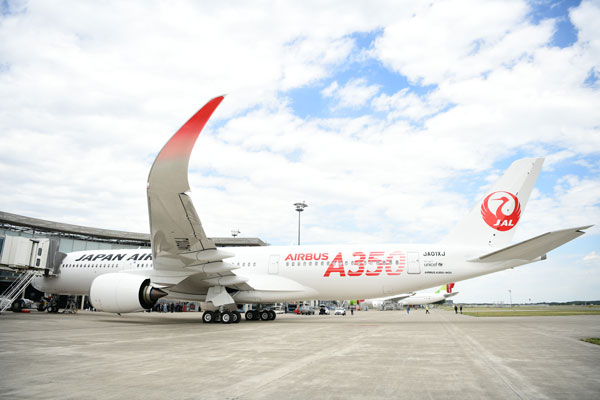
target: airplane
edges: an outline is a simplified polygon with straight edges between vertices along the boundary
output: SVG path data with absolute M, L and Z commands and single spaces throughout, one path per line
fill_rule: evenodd
M 362 298 L 373 298 L 411 292 L 451 282 L 455 282 L 546 259 L 546 253 L 584 234 L 591 225 L 549 232 L 515 244 L 510 243 L 542 166 L 543 158 L 522 159 L 514 162 L 477 205 L 440 244 L 381 244 L 276 246 L 218 249 L 212 240 L 208 238 L 189 195 L 188 168 L 191 153 L 197 138 L 224 96 L 220 96 L 211 100 L 196 113 L 171 137 L 158 154 L 150 170 L 147 183 L 147 196 L 152 249 L 100 250 L 63 253 L 55 260 L 59 273 L 37 276 L 32 283 L 35 288 L 46 293 L 68 295 L 88 295 L 91 303 L 97 310 L 118 314 L 142 311 L 150 308 L 161 298 L 200 302 L 205 311 L 202 316 L 203 322 L 237 323 L 242 319 L 237 304 L 257 305 L 245 313 L 246 320 L 274 320 L 275 312 L 264 305 L 275 302 Z
M 454 296 L 460 292 L 452 292 L 454 285 L 452 282 L 451 284 L 444 285 L 437 290 L 436 292 L 432 293 L 417 293 L 414 295 L 401 300 L 398 303 L 402 306 L 423 305 L 436 303 L 445 301 L 448 298 Z
M 418 293 L 414 292 L 410 293 L 405 293 L 397 295 L 373 299 L 368 299 L 361 303 L 374 307 L 381 307 L 387 303 L 396 303 L 402 306 L 411 305 L 419 305 L 430 304 L 443 301 L 447 298 L 458 294 L 458 292 L 452 292 L 455 283 L 451 283 L 440 287 L 436 292 L 432 292 Z

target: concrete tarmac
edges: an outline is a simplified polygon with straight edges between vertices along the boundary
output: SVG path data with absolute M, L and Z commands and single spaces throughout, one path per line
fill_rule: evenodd
M 29 314 L 6 313 L 0 316 L 0 399 L 13 399 L 353 399 L 600 399 L 600 346 L 579 341 L 585 337 L 600 337 L 600 316 L 530 317 L 504 317 L 476 318 L 435 309 L 427 316 L 424 311 L 380 311 L 356 312 L 354 316 L 318 316 L 278 315 L 277 321 L 231 324 L 202 324 L 201 313 L 139 313 L 120 316 L 102 313 L 50 314 L 33 311 Z

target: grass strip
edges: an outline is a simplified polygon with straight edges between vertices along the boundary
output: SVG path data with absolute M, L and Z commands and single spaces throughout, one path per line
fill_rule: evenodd
M 566 310 L 538 311 L 514 311 L 510 310 L 508 311 L 494 311 L 490 312 L 482 311 L 470 311 L 462 312 L 467 315 L 478 317 L 511 317 L 518 316 L 516 317 L 531 316 L 559 316 L 582 315 L 600 315 L 600 310 L 574 310 L 570 311 Z
M 600 338 L 583 338 L 582 341 L 598 345 L 600 345 Z

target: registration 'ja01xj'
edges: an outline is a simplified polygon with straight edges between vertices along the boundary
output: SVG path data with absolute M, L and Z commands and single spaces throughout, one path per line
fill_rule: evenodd
M 201 131 L 218 105 L 224 100 L 222 96 L 211 100 L 177 131 L 160 151 L 150 170 L 147 187 L 148 210 L 151 234 L 151 250 L 82 251 L 66 254 L 56 276 L 38 276 L 33 283 L 34 287 L 46 293 L 90 296 L 90 301 L 96 309 L 114 313 L 135 312 L 150 308 L 161 298 L 201 302 L 205 311 L 203 321 L 240 322 L 237 304 L 257 304 L 261 319 L 272 319 L 275 314 L 261 309 L 261 304 L 299 300 L 315 300 L 375 298 L 414 291 L 471 278 L 545 259 L 546 253 L 583 234 L 587 226 L 549 232 L 516 244 L 511 244 L 511 240 L 541 169 L 544 159 L 522 159 L 514 162 L 478 204 L 440 244 L 419 244 L 287 246 L 219 249 L 206 235 L 188 192 L 188 166 L 192 149 Z M 246 318 L 254 319 L 257 314 L 251 312 Z

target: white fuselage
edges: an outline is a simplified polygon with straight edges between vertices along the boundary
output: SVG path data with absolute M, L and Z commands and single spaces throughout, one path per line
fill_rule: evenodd
M 415 291 L 451 282 L 455 282 L 524 264 L 518 261 L 491 263 L 482 263 L 466 261 L 490 249 L 463 248 L 439 245 L 321 245 L 317 246 L 278 246 L 227 248 L 235 256 L 224 261 L 240 267 L 232 271 L 237 275 L 265 281 L 276 279 L 292 281 L 300 285 L 303 289 L 283 290 L 255 290 L 241 291 L 233 297 L 240 303 L 287 301 L 292 300 L 365 299 Z M 57 294 L 88 295 L 93 280 L 102 274 L 125 272 L 147 276 L 155 282 L 150 249 L 84 251 L 69 253 L 62 263 L 59 276 L 35 277 L 33 286 L 43 292 Z M 206 294 L 198 291 L 180 290 L 175 286 L 166 288 L 170 298 L 202 301 Z
M 422 293 L 420 294 L 418 293 L 413 296 L 400 300 L 398 303 L 403 306 L 412 305 L 423 305 L 436 303 L 444 300 L 447 298 L 441 293 Z

